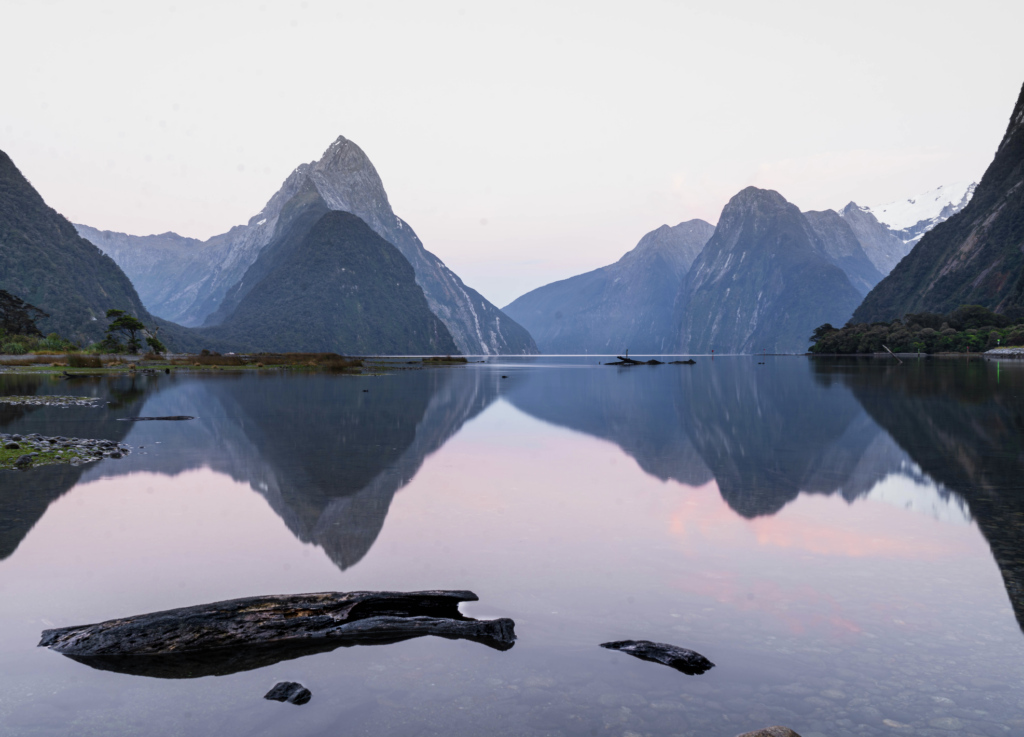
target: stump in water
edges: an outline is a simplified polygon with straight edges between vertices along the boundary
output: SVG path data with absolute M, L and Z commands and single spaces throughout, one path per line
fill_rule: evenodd
M 458 610 L 459 602 L 479 600 L 470 591 L 426 591 L 422 592 L 333 592 L 310 594 L 251 597 L 106 621 L 96 624 L 45 630 L 39 644 L 97 669 L 166 678 L 187 678 L 236 673 L 307 655 L 355 645 L 387 644 L 427 635 L 475 641 L 502 651 L 514 646 L 514 621 L 506 618 L 484 621 L 464 617 Z

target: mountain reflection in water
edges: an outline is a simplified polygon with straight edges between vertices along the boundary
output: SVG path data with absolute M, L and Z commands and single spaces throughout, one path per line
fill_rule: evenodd
M 127 414 L 196 415 L 196 421 L 162 424 L 161 437 L 174 451 L 79 467 L 53 467 L 5 475 L 0 507 L 0 560 L 10 555 L 53 500 L 79 482 L 143 470 L 173 475 L 204 466 L 246 483 L 264 497 L 298 540 L 319 545 L 342 571 L 362 560 L 379 535 L 395 492 L 412 480 L 426 458 L 500 396 L 534 418 L 614 442 L 652 476 L 698 487 L 713 479 L 729 507 L 745 519 L 775 514 L 800 494 L 838 494 L 849 501 L 872 495 L 901 503 L 953 509 L 975 519 L 991 546 L 1019 622 L 1024 626 L 1024 503 L 1019 491 L 1024 473 L 1024 419 L 1016 392 L 1024 367 L 977 360 L 909 362 L 902 366 L 852 359 L 781 359 L 762 365 L 751 359 L 720 360 L 688 366 L 610 368 L 582 365 L 519 371 L 506 383 L 492 367 L 415 371 L 377 381 L 332 376 L 226 375 L 214 377 L 164 376 L 101 380 L 74 389 L 112 399 L 108 410 L 80 410 L 73 434 L 133 441 L 132 427 L 114 420 Z M 71 434 L 65 416 L 6 406 L 0 419 L 5 432 Z M 68 392 L 68 385 L 6 375 L 2 393 Z M 895 478 L 907 481 L 902 495 L 887 490 Z
M 360 561 L 379 535 L 394 493 L 413 478 L 426 456 L 441 447 L 466 422 L 496 398 L 496 377 L 474 372 L 455 376 L 451 371 L 422 371 L 401 375 L 401 382 L 382 391 L 373 382 L 321 374 L 282 380 L 280 376 L 228 374 L 216 377 L 141 377 L 131 383 L 145 400 L 145 414 L 196 416 L 191 422 L 161 423 L 158 433 L 172 453 L 132 455 L 125 459 L 78 467 L 46 467 L 6 476 L 5 488 L 9 489 L 0 502 L 0 559 L 9 556 L 50 504 L 77 483 L 144 470 L 174 476 L 190 469 L 207 467 L 248 484 L 264 497 L 298 539 L 321 546 L 342 571 Z M 113 411 L 96 410 L 73 430 L 76 436 L 124 439 L 131 427 L 115 418 L 136 411 L 120 407 Z M 42 414 L 13 417 L 3 428 L 10 433 L 70 434 L 66 424 L 57 427 Z M 124 389 L 116 379 L 99 387 L 109 395 Z M 149 428 L 142 428 L 127 439 L 137 441 Z

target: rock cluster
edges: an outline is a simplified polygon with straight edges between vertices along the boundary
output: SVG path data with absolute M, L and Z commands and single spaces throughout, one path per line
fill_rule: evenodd
M 67 463 L 74 465 L 106 458 L 119 459 L 130 453 L 130 446 L 110 440 L 71 438 L 62 436 L 52 437 L 43 436 L 35 433 L 25 435 L 0 433 L 0 448 L 7 451 L 22 451 L 14 454 L 4 454 L 0 459 L 0 468 L 14 468 L 23 469 L 33 466 Z
M 47 406 L 73 406 L 98 407 L 98 399 L 91 397 L 56 395 L 32 395 L 28 396 L 10 396 L 0 397 L 0 404 Z

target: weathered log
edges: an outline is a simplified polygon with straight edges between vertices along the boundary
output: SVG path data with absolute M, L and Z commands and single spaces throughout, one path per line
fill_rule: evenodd
M 427 635 L 475 641 L 502 651 L 514 646 L 514 622 L 507 618 L 483 621 L 465 617 L 458 611 L 458 603 L 479 599 L 470 591 L 426 591 L 422 592 L 340 592 L 252 597 L 111 620 L 96 624 L 45 630 L 39 644 L 97 669 L 167 678 L 187 678 L 235 673 L 302 656 L 357 645 L 387 644 Z
M 662 643 L 656 643 L 644 640 L 638 641 L 628 640 L 602 643 L 600 647 L 624 652 L 646 661 L 664 664 L 688 675 L 699 675 L 714 667 L 714 663 L 702 655 L 694 651 Z

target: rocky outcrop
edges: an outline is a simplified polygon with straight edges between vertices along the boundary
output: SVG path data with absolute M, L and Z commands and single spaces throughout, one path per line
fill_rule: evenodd
M 863 208 L 851 201 L 838 212 L 850 226 L 870 261 L 883 276 L 888 275 L 909 251 L 911 247 L 873 215 L 868 208 Z
M 835 265 L 821 244 L 805 216 L 777 192 L 749 187 L 732 198 L 723 210 L 717 229 L 689 271 L 686 288 L 677 305 L 677 321 L 681 326 L 677 345 L 680 353 L 783 353 L 804 353 L 807 349 L 809 335 L 822 323 L 844 324 L 862 298 L 842 269 Z
M 265 699 L 291 703 L 297 705 L 302 705 L 309 702 L 312 695 L 310 691 L 297 682 L 279 682 L 264 696 Z
M 836 266 L 843 270 L 856 290 L 864 296 L 884 277 L 868 257 L 848 222 L 832 209 L 824 211 L 811 211 L 803 213 L 811 228 L 820 248 Z
M 932 312 L 946 314 L 965 304 L 978 304 L 1000 313 L 1024 313 L 1024 253 L 1021 247 L 1024 230 L 1024 90 L 1023 86 L 1005 134 L 990 165 L 976 188 L 973 197 L 961 211 L 925 234 L 913 249 L 865 299 L 854 315 L 856 322 L 889 321 L 909 313 Z
M 691 220 L 672 227 L 665 225 L 645 235 L 635 247 L 614 264 L 533 290 L 506 306 L 504 310 L 532 334 L 541 352 L 550 354 L 617 353 L 627 349 L 638 354 L 660 354 L 671 350 L 676 340 L 673 309 L 688 270 L 714 231 L 714 227 L 701 220 Z

